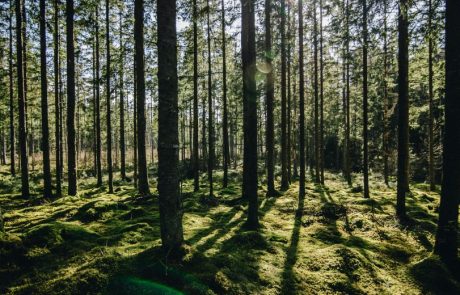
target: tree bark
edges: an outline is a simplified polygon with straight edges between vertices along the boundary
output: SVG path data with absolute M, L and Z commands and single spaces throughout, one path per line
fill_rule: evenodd
M 24 5 L 22 0 L 16 0 L 16 31 L 17 47 L 16 45 L 17 53 L 17 72 L 18 82 L 17 89 L 18 93 L 19 123 L 19 137 L 20 153 L 21 175 L 21 189 L 22 197 L 27 198 L 29 195 L 29 181 L 28 166 L 27 143 L 26 121 L 25 117 L 26 113 L 25 108 L 24 70 L 23 53 L 23 26 L 25 25 L 22 19 L 22 6 Z
M 13 81 L 13 32 L 12 34 L 13 28 L 12 24 L 13 12 L 13 4 L 12 0 L 10 0 L 10 5 L 9 28 L 9 99 L 10 97 L 9 104 L 9 120 L 10 126 L 9 124 L 10 140 L 10 171 L 13 177 L 16 175 L 15 162 L 15 139 L 14 116 L 14 93 L 13 86 L 14 88 Z
M 143 0 L 135 0 L 135 42 L 136 82 L 137 120 L 137 148 L 138 158 L 137 156 L 138 164 L 138 190 L 140 195 L 146 195 L 150 194 L 148 179 L 147 164 L 145 142 L 146 125 L 145 102 L 145 76 L 144 53 L 144 11 Z
M 120 67 L 119 72 L 120 78 L 120 106 L 119 104 L 120 112 L 120 161 L 121 161 L 120 166 L 121 177 L 124 181 L 126 178 L 126 154 L 125 131 L 125 106 L 124 101 L 125 103 L 124 90 L 124 57 L 125 53 L 123 39 L 123 11 L 120 7 L 120 37 L 119 35 L 120 41 Z
M 257 97 L 255 75 L 256 69 L 255 65 L 256 61 L 255 34 L 255 25 L 254 0 L 241 0 L 242 8 L 242 29 L 241 40 L 243 79 L 243 120 L 244 142 L 243 177 L 243 196 L 249 203 L 247 220 L 246 225 L 249 229 L 257 229 L 259 226 L 258 213 L 258 198 L 257 191 L 258 187 L 257 164 Z
M 199 144 L 198 140 L 199 134 L 198 125 L 199 121 L 198 116 L 198 45 L 197 36 L 198 32 L 197 23 L 198 22 L 197 5 L 196 0 L 193 0 L 193 59 L 194 57 L 193 64 L 193 100 L 193 145 L 194 185 L 194 190 L 196 193 L 199 189 Z
M 271 0 L 265 0 L 265 61 L 267 65 L 268 71 L 266 78 L 266 85 L 265 90 L 266 94 L 266 112 L 267 116 L 266 123 L 266 154 L 267 176 L 267 196 L 274 196 L 276 193 L 274 182 L 274 75 L 272 63 L 273 58 L 271 28 L 271 15 L 272 5 Z
M 112 152 L 112 145 L 111 108 L 111 85 L 110 87 L 111 79 L 111 68 L 110 39 L 110 31 L 109 8 L 109 0 L 106 0 L 106 57 L 107 61 L 106 76 L 106 92 L 107 114 L 106 118 L 107 128 L 107 159 L 108 179 L 109 193 L 113 193 L 113 175 Z
M 159 144 L 158 149 L 159 157 L 158 180 L 159 201 L 160 213 L 160 221 L 162 244 L 165 253 L 174 256 L 179 255 L 183 242 L 183 236 L 181 198 L 179 188 L 178 153 L 179 142 L 178 141 L 178 88 L 176 46 L 177 39 L 176 32 L 176 1 L 166 0 L 157 0 L 157 7 L 158 33 L 158 76 L 159 98 Z
M 299 166 L 300 170 L 299 187 L 299 203 L 298 208 L 302 207 L 304 196 L 305 198 L 305 184 L 306 180 L 305 161 L 305 118 L 304 95 L 305 91 L 304 70 L 304 64 L 303 25 L 303 5 L 302 0 L 298 0 L 299 34 Z
M 75 119 L 75 62 L 74 39 L 74 0 L 66 0 L 66 20 L 67 28 L 66 26 L 67 68 L 67 138 L 68 158 L 67 156 L 68 164 L 68 195 L 75 196 L 77 192 L 76 158 Z
M 367 0 L 363 0 L 363 59 L 363 118 L 363 194 L 364 198 L 369 198 L 369 188 L 368 171 L 369 167 L 368 162 L 368 61 L 367 63 L 368 55 L 368 40 L 367 7 Z
M 429 12 L 428 35 L 428 66 L 429 102 L 429 132 L 428 136 L 429 146 L 429 168 L 428 166 L 429 176 L 430 190 L 435 191 L 435 182 L 434 159 L 434 120 L 433 113 L 434 109 L 433 98 L 433 34 L 434 34 L 432 25 L 433 13 L 432 0 L 429 0 Z
M 209 0 L 207 0 L 207 61 L 208 65 L 207 86 L 208 110 L 208 167 L 209 195 L 213 197 L 213 179 L 214 157 L 214 137 L 213 114 L 212 91 L 212 79 L 211 58 L 211 54 L 210 17 L 210 11 L 211 9 Z
M 286 32 L 285 33 L 286 19 L 286 5 L 285 0 L 281 0 L 281 21 L 280 25 L 281 37 L 281 97 L 281 190 L 283 191 L 287 190 L 289 186 L 287 168 L 287 113 L 286 106 L 287 102 L 286 87 L 286 42 L 285 38 Z
M 99 4 L 96 8 L 95 32 L 96 38 L 96 51 L 95 55 L 96 61 L 96 78 L 95 76 L 96 84 L 96 149 L 97 183 L 97 187 L 102 186 L 102 154 L 101 133 L 101 129 L 100 106 L 100 60 L 99 27 Z
M 221 8 L 222 30 L 222 48 L 223 70 L 222 76 L 223 88 L 223 123 L 223 166 L 224 171 L 223 182 L 223 188 L 227 187 L 228 183 L 228 168 L 230 159 L 229 156 L 229 142 L 228 127 L 227 92 L 227 75 L 226 52 L 226 43 L 225 8 L 225 0 L 221 0 Z
M 52 197 L 50 162 L 49 134 L 48 117 L 48 84 L 47 77 L 46 54 L 46 20 L 45 18 L 46 12 L 45 0 L 40 0 L 40 62 L 41 84 L 41 111 L 42 139 L 43 161 L 43 170 L 44 188 L 43 195 L 46 199 Z
M 405 199 L 409 186 L 408 174 L 409 162 L 409 119 L 408 75 L 408 7 L 409 9 L 408 0 L 400 0 L 399 5 L 398 28 L 399 33 L 398 40 L 399 51 L 398 56 L 398 64 L 399 68 L 398 85 L 399 98 L 398 105 L 398 161 L 397 184 L 397 207 L 396 205 L 397 216 L 403 221 L 406 217 Z
M 458 251 L 458 220 L 460 196 L 460 171 L 458 168 L 460 164 L 460 158 L 458 152 L 460 148 L 460 133 L 458 116 L 460 112 L 460 85 L 458 82 L 460 78 L 460 59 L 458 54 L 460 51 L 460 20 L 458 16 L 458 11 L 460 11 L 460 2 L 453 0 L 446 0 L 446 90 L 445 113 L 445 126 L 443 152 L 443 176 L 439 214 L 438 226 L 434 251 L 437 254 L 441 256 L 442 260 L 449 264 L 454 264 L 456 260 Z

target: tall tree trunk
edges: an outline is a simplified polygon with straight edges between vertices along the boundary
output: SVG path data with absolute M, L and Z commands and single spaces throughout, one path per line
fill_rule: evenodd
M 97 2 L 96 13 L 95 27 L 96 43 L 96 51 L 95 55 L 96 61 L 96 78 L 95 76 L 96 84 L 96 149 L 97 183 L 97 187 L 102 186 L 102 155 L 101 132 L 100 104 L 100 50 L 99 45 L 100 47 L 99 40 L 99 1 Z
M 274 182 L 274 75 L 272 63 L 273 55 L 272 51 L 271 20 L 271 15 L 272 5 L 271 0 L 265 0 L 265 61 L 267 64 L 268 71 L 266 79 L 266 112 L 267 116 L 266 123 L 266 154 L 267 176 L 267 196 L 274 196 L 276 193 Z
M 211 8 L 209 0 L 207 0 L 207 51 L 208 75 L 207 79 L 208 101 L 208 167 L 209 195 L 212 196 L 213 194 L 213 179 L 214 157 L 214 135 L 213 128 L 214 130 L 213 121 L 213 116 L 212 89 L 212 81 L 211 77 L 212 73 L 211 64 L 211 50 L 210 13 Z
M 320 123 L 319 146 L 320 152 L 319 156 L 320 156 L 319 160 L 320 170 L 320 181 L 324 186 L 324 72 L 323 49 L 323 2 L 324 1 L 320 0 L 320 12 L 319 16 L 320 20 L 319 44 L 320 66 Z
M 368 41 L 367 6 L 367 0 L 363 0 L 363 106 L 363 169 L 363 188 L 364 186 L 363 195 L 365 199 L 370 197 L 369 193 L 368 166 L 368 64 L 367 60 L 368 56 Z
M 22 12 L 23 0 L 16 0 L 16 35 L 17 47 L 16 45 L 17 53 L 17 72 L 18 82 L 17 89 L 18 93 L 19 123 L 19 138 L 20 152 L 21 174 L 21 193 L 24 198 L 29 196 L 29 181 L 28 166 L 27 143 L 27 138 L 25 114 L 24 80 L 23 45 L 23 31 L 22 26 L 25 25 L 22 19 Z
M 125 53 L 123 39 L 123 30 L 122 32 L 123 24 L 123 11 L 120 7 L 120 33 L 119 37 L 120 41 L 120 67 L 119 72 L 120 78 L 120 106 L 119 104 L 120 112 L 120 158 L 121 162 L 120 164 L 121 176 L 122 180 L 126 180 L 126 157 L 125 134 L 125 108 L 124 99 L 125 101 L 124 92 L 124 57 Z
M 259 226 L 258 213 L 258 199 L 257 190 L 258 186 L 257 163 L 257 99 L 255 75 L 256 50 L 255 45 L 255 21 L 254 0 L 241 0 L 242 8 L 242 29 L 241 40 L 243 79 L 243 114 L 244 148 L 243 177 L 243 197 L 249 202 L 248 213 L 248 217 L 246 225 L 249 229 L 257 229 Z
M 75 61 L 74 38 L 74 0 L 66 0 L 66 30 L 67 64 L 67 143 L 68 153 L 67 157 L 68 163 L 68 195 L 75 196 L 77 192 L 76 158 L 75 119 Z
M 10 126 L 9 124 L 10 138 L 10 171 L 13 177 L 16 175 L 15 166 L 15 139 L 14 116 L 14 107 L 13 74 L 13 32 L 12 34 L 13 28 L 12 24 L 13 12 L 13 4 L 12 0 L 10 0 L 10 6 L 9 29 L 9 94 L 10 98 L 9 105 L 9 120 Z
M 388 144 L 389 140 L 388 139 L 389 135 L 388 124 L 388 109 L 389 105 L 388 98 L 388 85 L 387 81 L 388 77 L 388 33 L 387 16 L 388 4 L 387 0 L 384 0 L 384 57 L 383 55 L 384 62 L 383 95 L 384 93 L 383 112 L 383 138 L 382 145 L 383 149 L 384 171 L 384 181 L 387 186 L 389 185 L 389 170 L 388 155 L 389 153 L 388 148 Z
M 198 140 L 199 134 L 198 125 L 199 121 L 198 116 L 198 45 L 197 36 L 198 32 L 197 23 L 198 22 L 197 5 L 196 0 L 193 0 L 193 51 L 193 90 L 193 161 L 194 169 L 193 167 L 194 175 L 194 190 L 196 193 L 199 189 L 199 144 Z
M 345 39 L 346 47 L 346 101 L 345 103 L 346 107 L 345 116 L 346 120 L 345 129 L 345 145 L 344 149 L 345 157 L 345 177 L 349 186 L 353 185 L 352 184 L 351 173 L 350 145 L 350 19 L 349 21 L 350 15 L 350 7 L 349 0 L 346 0 L 346 41 Z
M 227 92 L 227 74 L 226 51 L 226 36 L 225 29 L 226 31 L 225 21 L 225 0 L 221 0 L 221 8 L 222 30 L 222 49 L 223 71 L 222 75 L 223 87 L 223 140 L 223 167 L 224 171 L 223 182 L 223 188 L 227 187 L 228 183 L 228 168 L 230 159 L 229 156 L 229 142 L 228 127 Z
M 291 183 L 292 172 L 291 168 L 292 161 L 291 163 L 292 157 L 292 129 L 291 106 L 292 99 L 291 84 L 291 48 L 292 50 L 291 43 L 291 29 L 292 31 L 290 12 L 291 12 L 290 5 L 288 5 L 287 14 L 287 25 L 288 29 L 287 40 L 287 96 L 287 154 L 287 174 L 288 182 Z
M 286 5 L 285 0 L 281 0 L 281 21 L 280 25 L 281 35 L 281 95 L 281 190 L 287 190 L 289 186 L 287 168 L 287 115 L 286 106 L 287 102 L 286 87 L 286 36 L 285 28 L 286 26 Z
M 53 58 L 54 68 L 54 91 L 55 113 L 55 132 L 56 152 L 55 156 L 56 160 L 56 192 L 55 197 L 57 198 L 61 197 L 62 193 L 62 189 L 61 180 L 62 182 L 61 165 L 62 160 L 61 155 L 61 140 L 60 125 L 61 121 L 60 116 L 60 101 L 59 78 L 60 74 L 59 59 L 60 59 L 59 52 L 60 51 L 59 46 L 60 41 L 59 26 L 59 5 L 58 0 L 53 0 L 54 8 L 54 29 L 53 33 L 54 45 L 54 54 Z
M 409 108 L 408 85 L 408 8 L 409 10 L 408 0 L 400 0 L 399 3 L 398 30 L 398 48 L 399 46 L 398 61 L 399 70 L 398 83 L 399 100 L 398 103 L 398 161 L 397 184 L 397 202 L 396 211 L 398 217 L 403 221 L 406 217 L 405 198 L 409 188 L 408 172 L 409 166 L 409 148 L 408 144 L 409 140 Z
M 305 120 L 304 97 L 305 90 L 304 87 L 304 64 L 303 25 L 303 5 L 302 0 L 298 0 L 299 43 L 299 164 L 300 168 L 299 189 L 299 204 L 298 208 L 301 209 L 305 195 L 305 183 L 306 179 L 305 162 Z
M 136 84 L 137 118 L 137 132 L 138 174 L 138 188 L 139 194 L 144 195 L 150 194 L 148 180 L 147 163 L 145 143 L 146 125 L 145 102 L 145 76 L 144 53 L 144 13 L 143 0 L 135 0 L 135 42 Z
M 158 33 L 158 76 L 159 98 L 159 143 L 158 150 L 159 156 L 158 179 L 158 185 L 160 209 L 160 221 L 162 244 L 165 253 L 174 256 L 178 254 L 183 242 L 181 199 L 179 187 L 178 157 L 178 88 L 176 46 L 177 39 L 176 32 L 176 1 L 166 0 L 157 0 L 157 7 Z
M 46 199 L 52 197 L 51 179 L 50 158 L 49 138 L 48 115 L 48 85 L 47 78 L 46 55 L 46 27 L 45 10 L 46 12 L 45 0 L 40 0 L 40 45 L 41 89 L 41 110 L 42 116 L 41 120 L 42 130 L 42 138 L 43 160 L 43 169 L 44 189 L 43 194 Z
M 107 126 L 107 161 L 109 193 L 113 193 L 113 175 L 112 152 L 112 146 L 111 109 L 111 88 L 110 84 L 111 76 L 111 66 L 110 43 L 110 30 L 109 7 L 109 0 L 106 0 L 106 57 L 107 61 L 106 76 L 106 92 L 107 114 L 106 118 Z
M 317 10 L 316 6 L 317 4 L 317 0 L 314 0 L 313 5 L 314 3 L 314 11 L 313 15 L 314 19 L 314 52 L 314 137 L 315 161 L 314 159 L 315 165 L 315 172 L 314 176 L 315 180 L 315 183 L 320 183 L 321 178 L 320 177 L 320 143 L 319 120 L 319 104 L 318 81 L 318 27 L 316 14 Z
M 429 0 L 429 12 L 428 35 L 428 54 L 429 88 L 429 132 L 428 136 L 429 144 L 429 166 L 428 168 L 429 174 L 430 190 L 435 191 L 435 182 L 434 159 L 434 122 L 433 111 L 434 107 L 433 100 L 433 34 L 434 34 L 432 25 L 433 13 L 432 0 Z
M 460 149 L 460 136 L 459 121 L 458 117 L 460 112 L 460 85 L 458 82 L 460 78 L 460 60 L 458 54 L 460 50 L 460 20 L 458 16 L 458 11 L 460 11 L 460 2 L 453 0 L 446 0 L 446 90 L 445 113 L 445 126 L 443 150 L 443 176 L 438 225 L 434 250 L 446 263 L 453 264 L 456 262 L 458 251 L 458 220 L 460 196 L 460 171 L 458 168 L 460 165 L 460 158 L 457 153 Z

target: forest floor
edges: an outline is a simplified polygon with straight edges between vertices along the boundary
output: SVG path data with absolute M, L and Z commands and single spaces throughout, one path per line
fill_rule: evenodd
M 6 234 L 0 240 L 0 294 L 264 294 L 460 294 L 459 276 L 450 272 L 432 253 L 439 200 L 439 193 L 429 192 L 426 184 L 413 184 L 406 204 L 411 221 L 402 227 L 395 218 L 395 196 L 394 183 L 388 189 L 377 176 L 371 176 L 371 199 L 363 199 L 358 186 L 349 188 L 340 175 L 326 173 L 326 186 L 320 187 L 309 182 L 301 219 L 295 218 L 298 201 L 298 182 L 292 183 L 289 190 L 274 198 L 265 198 L 265 186 L 259 186 L 261 230 L 257 232 L 243 230 L 246 206 L 237 200 L 241 192 L 239 171 L 230 171 L 231 183 L 225 190 L 220 187 L 222 172 L 216 172 L 216 194 L 218 202 L 206 197 L 206 185 L 197 193 L 192 193 L 192 181 L 182 182 L 184 216 L 183 223 L 187 254 L 179 264 L 160 260 L 160 237 L 158 203 L 157 198 L 138 198 L 131 183 L 116 181 L 114 194 L 106 194 L 106 188 L 95 188 L 95 178 L 85 178 L 79 181 L 79 195 L 75 197 L 66 196 L 57 200 L 43 200 L 39 195 L 40 178 L 38 174 L 32 177 L 32 187 L 36 194 L 26 201 L 18 195 L 20 179 L 10 177 L 6 167 L 0 167 L 0 206 L 4 213 Z M 152 180 L 151 187 L 157 186 Z

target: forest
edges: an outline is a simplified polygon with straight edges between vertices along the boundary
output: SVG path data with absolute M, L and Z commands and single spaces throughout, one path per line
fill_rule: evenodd
M 460 294 L 459 230 L 460 178 L 460 0 L 18 0 L 0 0 L 0 294 L 456 294 Z

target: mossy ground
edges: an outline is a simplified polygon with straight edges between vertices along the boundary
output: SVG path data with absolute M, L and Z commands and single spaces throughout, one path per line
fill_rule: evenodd
M 223 190 L 220 186 L 221 172 L 216 172 L 216 196 L 219 200 L 218 204 L 206 201 L 206 185 L 197 193 L 192 193 L 192 181 L 182 182 L 184 216 L 183 220 L 187 254 L 182 261 L 173 263 L 161 259 L 158 203 L 156 198 L 138 198 L 131 183 L 117 182 L 114 194 L 106 194 L 106 188 L 95 188 L 94 178 L 80 179 L 79 195 L 75 197 L 66 196 L 57 200 L 44 200 L 38 195 L 39 175 L 31 177 L 36 194 L 25 200 L 18 196 L 20 179 L 8 175 L 4 166 L 0 169 L 0 206 L 4 212 L 6 234 L 0 240 L 0 294 L 7 294 L 202 294 L 460 294 L 460 285 L 457 276 L 449 271 L 432 253 L 439 198 L 438 193 L 429 192 L 425 184 L 413 185 L 407 203 L 410 222 L 403 226 L 395 218 L 395 190 L 385 186 L 377 175 L 371 178 L 371 199 L 363 199 L 358 189 L 348 187 L 339 175 L 326 174 L 326 187 L 316 186 L 309 181 L 301 217 L 296 219 L 298 183 L 294 181 L 289 190 L 274 198 L 265 198 L 265 186 L 259 186 L 261 229 L 257 232 L 242 229 L 246 214 L 246 205 L 239 201 L 241 180 L 239 171 L 231 171 L 231 184 Z

